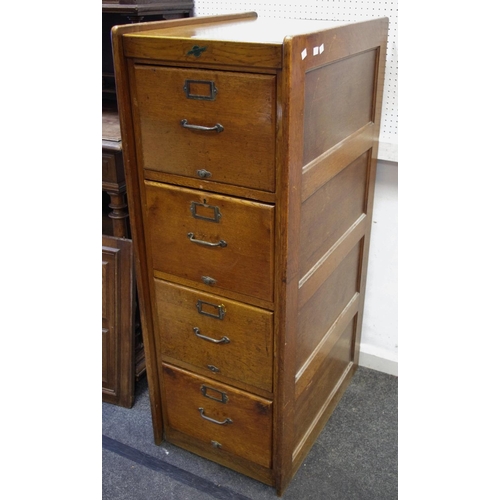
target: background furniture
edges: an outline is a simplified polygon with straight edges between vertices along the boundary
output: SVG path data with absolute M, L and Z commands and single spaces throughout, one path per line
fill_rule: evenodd
M 387 18 L 357 23 L 261 20 L 253 13 L 167 22 L 153 26 L 116 27 L 113 31 L 117 85 L 134 244 L 138 272 L 148 376 L 156 443 L 164 439 L 275 487 L 281 495 L 311 447 L 349 383 L 358 362 L 370 234 L 387 34 Z
M 130 408 L 133 404 L 135 383 L 145 372 L 145 360 L 140 321 L 136 299 L 135 274 L 133 264 L 133 255 L 126 201 L 126 189 L 119 124 L 117 112 L 103 108 L 102 181 L 103 207 L 102 264 L 103 268 L 102 291 L 102 315 L 103 319 L 102 342 L 102 400 Z
M 102 175 L 103 209 L 102 264 L 103 268 L 102 291 L 103 326 L 102 331 L 102 399 L 106 402 L 128 407 L 133 406 L 135 381 L 145 373 L 145 359 L 139 311 L 137 306 L 132 244 L 130 237 L 127 203 L 127 189 L 123 164 L 121 135 L 117 107 L 111 41 L 111 29 L 114 25 L 192 16 L 194 2 L 161 0 L 145 2 L 121 0 L 113 2 L 102 2 L 102 62 L 103 66 L 102 113 Z
M 103 0 L 102 5 L 102 40 L 103 98 L 110 99 L 116 103 L 113 61 L 111 42 L 111 28 L 116 25 L 144 22 L 159 21 L 157 20 L 193 17 L 194 1 L 192 0 Z

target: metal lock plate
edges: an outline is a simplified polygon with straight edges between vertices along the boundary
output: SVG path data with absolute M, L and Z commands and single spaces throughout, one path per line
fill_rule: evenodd
M 196 307 L 199 313 L 200 314 L 204 315 L 221 320 L 223 319 L 226 313 L 225 307 L 223 304 L 217 305 L 207 302 L 201 300 L 197 300 Z
M 194 80 L 186 80 L 183 89 L 188 99 L 215 101 L 217 93 L 217 89 L 214 81 Z
M 191 214 L 194 218 L 217 223 L 219 222 L 222 215 L 221 214 L 219 207 L 210 205 L 206 203 L 206 200 L 203 200 L 203 203 L 196 202 L 192 201 L 190 207 Z
M 222 402 L 220 403 L 226 404 L 229 399 L 226 393 L 217 389 L 204 385 L 202 385 L 200 389 L 202 394 L 206 397 L 215 401 Z

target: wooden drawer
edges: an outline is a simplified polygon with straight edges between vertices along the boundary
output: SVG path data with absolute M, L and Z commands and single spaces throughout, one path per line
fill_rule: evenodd
M 272 338 L 273 314 L 268 311 L 231 300 L 155 279 L 156 299 L 161 350 L 162 354 L 206 370 L 208 376 L 222 376 L 241 383 L 248 384 L 272 392 L 272 367 L 273 345 Z
M 140 124 L 140 137 L 142 165 L 147 169 L 274 192 L 275 186 L 275 111 L 273 102 L 275 94 L 275 76 L 265 75 L 136 65 L 134 74 L 136 98 L 134 112 Z M 220 124 L 224 130 L 201 130 L 186 128 L 192 126 L 213 127 Z M 185 126 L 181 125 L 181 120 L 186 120 Z
M 234 291 L 246 295 L 250 295 L 271 302 L 273 294 L 273 250 L 274 230 L 274 207 L 270 205 L 156 183 L 146 182 L 147 221 L 154 269 L 216 288 Z
M 251 394 L 200 376 L 196 376 L 186 371 L 164 364 L 163 368 L 164 386 L 167 395 L 165 409 L 165 418 L 170 427 L 204 442 L 211 443 L 215 447 L 266 467 L 271 467 L 272 432 L 272 402 Z

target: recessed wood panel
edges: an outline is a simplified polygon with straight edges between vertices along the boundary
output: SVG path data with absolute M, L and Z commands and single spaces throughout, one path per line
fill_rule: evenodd
M 102 259 L 102 386 L 104 390 L 114 395 L 117 391 L 116 383 L 118 366 L 117 341 L 116 335 L 117 323 L 116 311 L 117 273 L 117 267 L 119 264 L 119 254 L 115 249 L 103 247 Z
M 110 265 L 107 260 L 103 260 L 102 263 L 102 317 L 103 321 L 110 321 L 109 315 L 112 313 L 112 309 L 110 312 L 110 300 L 114 300 L 112 295 L 114 288 L 109 286 L 112 282 L 110 284 L 110 279 L 112 276 L 108 270 Z
M 298 320 L 298 328 L 296 358 L 296 370 L 298 371 L 302 365 L 306 361 L 343 310 L 351 300 L 358 290 L 360 253 L 361 245 L 359 242 L 343 260 L 299 311 Z
M 373 50 L 358 54 L 311 71 L 306 74 L 305 85 L 304 143 L 303 166 L 308 163 L 371 121 L 373 117 L 374 84 L 376 71 L 377 51 Z
M 320 419 L 322 409 L 331 398 L 334 390 L 339 381 L 352 360 L 352 345 L 355 333 L 355 317 L 349 324 L 320 367 L 317 371 L 315 376 L 298 398 L 295 407 L 296 412 L 295 417 L 295 443 L 297 444 L 315 421 Z
M 132 240 L 102 235 L 102 242 L 102 388 L 102 401 L 128 407 L 132 406 L 134 398 L 134 369 L 133 362 L 135 351 L 134 343 L 133 304 Z
M 300 276 L 303 277 L 355 222 L 366 210 L 366 193 L 367 175 L 370 157 L 365 153 L 358 158 L 319 189 L 302 204 L 300 231 Z

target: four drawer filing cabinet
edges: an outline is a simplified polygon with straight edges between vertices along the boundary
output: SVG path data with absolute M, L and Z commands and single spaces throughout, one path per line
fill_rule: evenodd
M 155 442 L 165 440 L 273 486 L 281 496 L 345 390 L 358 363 L 380 119 L 388 21 L 386 17 L 357 23 L 260 19 L 255 12 L 113 27 L 113 51 L 128 191 Z

